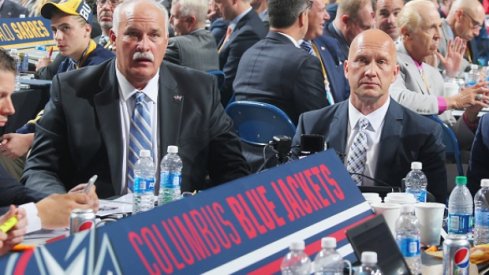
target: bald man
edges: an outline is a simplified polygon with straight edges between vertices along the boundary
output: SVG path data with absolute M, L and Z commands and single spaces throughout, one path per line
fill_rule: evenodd
M 396 62 L 396 50 L 393 40 L 383 31 L 374 29 L 362 32 L 353 41 L 350 48 L 348 58 L 345 62 L 344 71 L 350 85 L 351 91 L 349 100 L 318 110 L 305 113 L 300 117 L 296 134 L 294 138 L 294 145 L 299 145 L 301 134 L 319 134 L 324 135 L 329 148 L 333 148 L 344 161 L 346 168 L 352 174 L 352 178 L 359 186 L 388 185 L 401 187 L 401 179 L 409 172 L 411 162 L 418 161 L 423 162 L 423 170 L 428 178 L 428 191 L 433 194 L 437 201 L 444 203 L 447 195 L 444 148 L 441 137 L 441 128 L 432 121 L 417 114 L 403 107 L 389 97 L 389 86 L 396 78 L 399 72 L 399 68 Z M 363 151 L 359 149 L 358 142 L 360 136 L 366 136 L 365 147 Z
M 444 55 L 446 55 L 448 46 L 448 42 L 456 37 L 460 37 L 466 45 L 464 56 L 460 68 L 458 72 L 463 72 L 469 67 L 471 63 L 477 64 L 478 51 L 474 39 L 479 33 L 484 23 L 485 14 L 482 4 L 477 0 L 458 0 L 454 1 L 446 19 L 442 19 L 442 24 L 441 31 L 442 35 L 437 49 Z M 444 69 L 443 63 L 439 66 Z

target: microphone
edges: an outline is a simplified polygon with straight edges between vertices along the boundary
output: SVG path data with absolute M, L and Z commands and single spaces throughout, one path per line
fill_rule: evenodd
M 323 135 L 315 134 L 302 134 L 300 140 L 300 151 L 301 149 L 300 155 L 305 156 L 310 155 L 319 152 L 324 151 L 325 147 L 324 137 Z
M 350 175 L 356 175 L 370 180 L 379 185 L 373 186 L 358 186 L 361 192 L 370 192 L 382 194 L 385 196 L 385 194 L 392 192 L 402 192 L 402 191 L 401 187 L 395 187 L 381 180 L 370 177 L 360 173 L 357 173 L 349 172 Z
M 263 149 L 263 157 L 264 161 L 262 165 L 258 168 L 257 172 L 259 172 L 266 168 L 274 167 L 287 162 L 291 160 L 290 155 L 292 141 L 289 136 L 282 135 L 280 136 L 273 136 L 273 138 Z M 270 157 L 266 159 L 266 149 L 269 148 L 275 153 Z

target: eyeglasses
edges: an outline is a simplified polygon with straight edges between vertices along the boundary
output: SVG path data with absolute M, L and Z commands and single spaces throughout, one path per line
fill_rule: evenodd
M 482 28 L 483 23 L 481 23 L 477 21 L 468 13 L 464 12 L 463 14 L 467 16 L 471 21 L 472 30 L 473 29 L 478 29 Z
M 107 4 L 105 3 L 110 3 L 110 5 L 114 7 L 118 5 L 120 2 L 120 0 L 97 0 L 96 4 L 101 6 Z

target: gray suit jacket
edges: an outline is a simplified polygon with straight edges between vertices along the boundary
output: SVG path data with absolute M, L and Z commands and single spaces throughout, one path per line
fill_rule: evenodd
M 98 65 L 90 66 L 74 71 L 56 75 L 52 82 L 51 97 L 45 108 L 45 114 L 36 126 L 36 136 L 21 180 L 26 186 L 44 193 L 62 193 L 82 182 L 86 182 L 91 175 L 98 174 L 98 179 L 96 184 L 99 197 L 104 198 L 121 194 L 121 186 L 123 159 L 123 144 L 119 96 L 114 59 Z M 177 145 L 183 162 L 182 179 L 182 191 L 200 190 L 223 183 L 248 174 L 248 166 L 241 153 L 239 140 L 234 132 L 231 119 L 226 115 L 220 101 L 217 85 L 212 76 L 198 71 L 164 62 L 160 67 L 159 78 L 158 115 L 158 159 L 163 156 L 168 145 Z
M 447 19 L 443 19 L 442 22 L 441 30 L 441 34 L 442 34 L 438 45 L 438 49 L 440 53 L 444 56 L 447 54 L 448 41 L 452 40 L 456 37 L 455 36 L 450 26 L 446 20 Z M 461 63 L 461 66 L 459 72 L 463 72 L 469 67 L 471 63 L 467 60 L 464 58 Z M 440 62 L 439 67 L 442 71 L 444 69 L 442 64 Z
M 210 32 L 204 29 L 200 29 L 186 35 L 177 36 L 169 38 L 169 42 L 164 59 L 167 61 L 180 65 L 203 71 L 215 70 L 219 70 L 219 60 L 216 43 L 214 38 Z
M 441 137 L 441 127 L 431 120 L 414 113 L 391 100 L 388 110 L 384 119 L 384 124 L 379 143 L 377 163 L 374 179 L 384 182 L 392 186 L 401 186 L 401 180 L 410 170 L 411 161 L 419 161 L 423 163 L 423 170 L 428 179 L 428 191 L 435 196 L 437 201 L 444 203 L 447 195 L 446 174 L 444 148 Z M 308 112 L 301 115 L 293 142 L 294 146 L 300 144 L 300 135 L 305 134 L 315 134 L 324 135 L 328 148 L 333 148 L 343 159 L 346 151 L 348 126 L 348 100 L 341 102 L 325 108 Z
M 400 72 L 397 78 L 390 88 L 390 95 L 400 104 L 422 115 L 438 114 L 439 110 L 438 105 L 438 96 L 444 96 L 444 80 L 439 70 L 425 63 L 421 64 L 428 88 L 420 75 L 421 74 L 413 60 L 408 54 L 401 40 L 396 42 L 397 51 L 397 57 L 400 68 Z M 462 148 L 469 148 L 475 135 L 465 123 L 462 118 L 455 119 L 450 110 L 447 110 L 439 115 L 440 119 L 451 126 L 458 138 Z

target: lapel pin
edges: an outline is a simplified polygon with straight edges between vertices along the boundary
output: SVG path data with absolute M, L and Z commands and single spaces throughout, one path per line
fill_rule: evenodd
M 174 95 L 173 98 L 175 101 L 181 102 L 183 98 L 183 96 L 181 95 Z
M 326 50 L 324 46 L 321 46 L 321 50 L 324 50 L 322 51 Z

